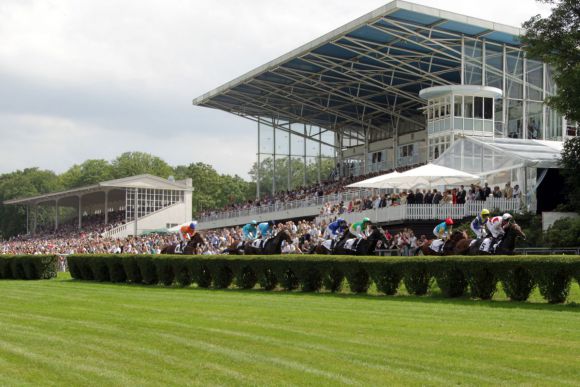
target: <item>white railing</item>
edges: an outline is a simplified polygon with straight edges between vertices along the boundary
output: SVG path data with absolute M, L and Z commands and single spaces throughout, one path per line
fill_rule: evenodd
M 520 199 L 489 198 L 485 201 L 478 201 L 468 202 L 464 204 L 407 204 L 374 209 L 357 212 L 353 212 L 341 214 L 320 215 L 315 219 L 319 223 L 323 221 L 328 222 L 340 216 L 350 223 L 357 221 L 365 217 L 369 217 L 373 222 L 382 223 L 410 220 L 442 220 L 450 217 L 454 219 L 462 219 L 467 217 L 476 216 L 483 208 L 487 208 L 494 214 L 499 215 L 504 212 L 519 212 L 522 208 L 522 203 Z
M 280 202 L 268 205 L 246 209 L 227 211 L 200 217 L 198 222 L 205 222 L 256 215 L 272 214 L 283 211 L 300 208 L 315 207 L 320 207 L 326 203 L 337 203 L 341 201 L 347 202 L 351 200 L 365 197 L 373 194 L 373 189 L 361 189 L 363 190 L 347 191 L 335 194 L 314 197 L 298 200 L 286 202 Z
M 126 230 L 129 224 L 125 223 L 102 233 L 101 236 L 108 238 L 113 238 L 115 237 Z M 132 222 L 129 223 L 132 224 Z
M 101 236 L 109 238 L 114 238 L 120 236 L 124 236 L 124 232 L 129 228 L 127 227 L 134 228 L 134 221 L 130 221 L 126 223 L 106 231 L 101 234 Z M 177 206 L 182 204 L 182 202 L 177 202 L 168 206 L 146 214 L 138 219 L 139 222 L 147 218 L 155 215 L 170 208 Z

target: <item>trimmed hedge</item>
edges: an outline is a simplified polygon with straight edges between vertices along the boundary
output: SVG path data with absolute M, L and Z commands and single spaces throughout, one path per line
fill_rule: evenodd
M 265 290 L 282 289 L 288 291 L 299 289 L 305 292 L 329 291 L 338 293 L 346 281 L 352 293 L 366 293 L 374 282 L 378 292 L 388 295 L 395 295 L 403 282 L 409 294 L 426 295 L 436 283 L 444 297 L 460 297 L 468 294 L 473 298 L 488 300 L 492 298 L 500 281 L 508 297 L 514 301 L 526 301 L 536 285 L 544 298 L 551 303 L 561 303 L 566 301 L 572 281 L 580 279 L 580 256 L 487 256 L 413 257 L 371 257 L 287 255 L 275 256 L 237 256 L 105 255 L 75 255 L 67 257 L 72 278 L 83 280 L 123 282 L 187 287 L 195 283 L 198 287 L 224 289 L 234 286 L 241 289 L 253 289 L 258 285 Z M 0 259 L 0 274 L 14 272 L 21 276 L 27 276 L 24 266 L 2 264 Z
M 34 280 L 55 278 L 57 276 L 58 268 L 58 257 L 54 255 L 0 255 L 0 279 Z

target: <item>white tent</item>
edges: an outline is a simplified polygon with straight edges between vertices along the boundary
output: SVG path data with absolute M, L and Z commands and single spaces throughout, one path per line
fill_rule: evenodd
M 410 189 L 418 187 L 427 187 L 471 183 L 479 181 L 480 176 L 471 174 L 454 169 L 436 165 L 430 163 L 398 174 L 393 173 L 374 178 L 359 182 L 357 187 L 376 188 L 387 188 Z
M 366 188 L 370 187 L 369 184 L 374 184 L 379 182 L 385 179 L 385 178 L 392 177 L 400 175 L 400 173 L 396 171 L 390 173 L 378 176 L 361 181 L 347 186 L 349 188 Z

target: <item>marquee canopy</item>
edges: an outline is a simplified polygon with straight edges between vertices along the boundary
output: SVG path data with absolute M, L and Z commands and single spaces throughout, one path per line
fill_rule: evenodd
M 502 171 L 511 170 L 522 167 L 547 168 L 559 168 L 559 162 L 564 143 L 555 141 L 527 140 L 507 138 L 497 138 L 466 136 L 459 139 L 436 160 L 434 164 L 462 170 L 471 173 L 482 175 L 489 175 Z
M 423 88 L 440 85 L 461 84 L 461 64 L 464 59 L 465 40 L 485 38 L 486 42 L 518 47 L 521 29 L 403 1 L 396 0 L 337 29 L 193 100 L 193 104 L 218 109 L 255 120 L 269 118 L 313 125 L 330 130 L 350 129 L 358 132 L 359 139 L 364 139 L 362 129 L 383 130 L 390 125 L 404 123 L 418 128 L 424 128 L 425 122 L 418 109 L 425 105 L 418 93 Z

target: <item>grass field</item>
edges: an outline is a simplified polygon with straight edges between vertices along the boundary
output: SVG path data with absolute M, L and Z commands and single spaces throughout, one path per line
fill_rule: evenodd
M 560 306 L 549 305 L 535 292 L 529 303 L 513 303 L 496 296 L 496 301 L 449 300 L 435 296 L 425 297 L 400 296 L 390 297 L 227 290 L 223 291 L 105 284 L 74 281 L 62 275 L 58 279 L 46 281 L 0 281 L 0 385 L 238 385 L 343 384 L 366 385 L 405 384 L 481 384 L 520 383 L 546 385 L 580 385 L 580 292 L 578 284 L 574 282 L 570 304 Z

